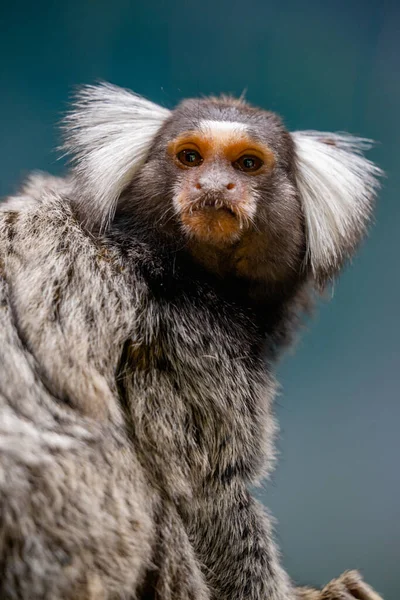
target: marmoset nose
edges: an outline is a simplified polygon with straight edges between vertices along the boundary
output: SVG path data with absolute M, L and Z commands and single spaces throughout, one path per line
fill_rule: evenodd
M 236 184 L 225 177 L 211 176 L 203 176 L 197 180 L 194 186 L 197 190 L 201 190 L 209 192 L 221 192 L 226 190 L 233 190 L 236 186 Z
M 225 185 L 226 189 L 231 190 L 235 188 L 235 183 L 231 182 Z M 198 190 L 204 189 L 201 183 L 197 182 L 194 187 Z

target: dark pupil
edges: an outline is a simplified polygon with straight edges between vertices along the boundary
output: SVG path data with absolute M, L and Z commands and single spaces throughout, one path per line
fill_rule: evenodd
M 243 160 L 243 164 L 244 168 L 249 169 L 254 168 L 255 164 L 255 162 L 253 159 L 249 158 L 244 158 Z
M 194 152 L 185 152 L 185 157 L 186 161 L 191 163 L 196 161 L 197 157 L 197 154 Z

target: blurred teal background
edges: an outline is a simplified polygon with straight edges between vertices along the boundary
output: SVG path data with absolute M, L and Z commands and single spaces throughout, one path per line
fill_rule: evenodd
M 1 127 L 0 162 L 0 195 L 9 194 L 31 168 L 62 172 L 63 167 L 54 150 L 58 142 L 55 127 L 74 85 L 103 79 L 130 88 L 170 108 L 183 97 L 223 92 L 241 93 L 246 87 L 248 101 L 279 112 L 290 129 L 344 130 L 380 141 L 370 155 L 387 173 L 370 237 L 353 263 L 335 287 L 331 303 L 322 304 L 316 319 L 304 334 L 293 355 L 286 357 L 279 370 L 283 389 L 276 405 L 282 428 L 279 443 L 282 458 L 272 481 L 259 493 L 279 521 L 278 535 L 286 568 L 297 582 L 322 584 L 345 569 L 358 567 L 387 600 L 397 600 L 400 592 L 400 362 L 399 358 L 400 244 L 400 119 L 400 3 L 380 0 L 326 2 L 207 0 L 192 2 L 74 0 L 53 2 L 4 2 L 0 21 L 0 105 Z

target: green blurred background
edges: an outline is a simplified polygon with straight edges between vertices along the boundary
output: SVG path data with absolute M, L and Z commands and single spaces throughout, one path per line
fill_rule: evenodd
M 204 0 L 200 2 L 139 2 L 124 0 L 74 0 L 54 2 L 5 2 L 0 13 L 1 95 L 0 195 L 9 194 L 30 169 L 46 169 L 58 174 L 64 167 L 53 150 L 58 142 L 55 124 L 64 110 L 73 86 L 102 79 L 130 88 L 170 108 L 183 97 L 225 92 L 239 95 L 246 87 L 248 101 L 279 112 L 290 129 L 342 130 L 379 140 L 380 144 L 370 154 L 387 173 L 370 237 L 354 262 L 335 287 L 331 303 L 322 303 L 318 315 L 296 348 L 295 356 L 287 356 L 279 368 L 282 390 L 276 406 L 282 427 L 279 443 L 281 461 L 272 481 L 259 492 L 279 521 L 278 535 L 286 568 L 297 582 L 322 584 L 346 568 L 359 568 L 387 600 L 397 600 L 400 592 L 400 503 L 399 300 L 400 292 L 399 262 L 400 117 L 400 2 L 341 0 L 334 2 Z

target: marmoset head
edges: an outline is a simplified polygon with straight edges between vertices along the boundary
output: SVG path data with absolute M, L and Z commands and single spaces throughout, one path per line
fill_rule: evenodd
M 74 155 L 76 163 L 74 175 L 79 191 L 79 207 L 89 227 L 104 229 L 110 226 L 117 210 L 145 214 L 148 221 L 165 234 L 184 239 L 192 253 L 210 261 L 210 268 L 215 267 L 218 255 L 240 276 L 276 281 L 298 276 L 313 276 L 321 283 L 333 276 L 352 253 L 365 232 L 377 186 L 378 168 L 360 154 L 369 147 L 368 141 L 341 134 L 320 133 L 312 131 L 289 133 L 276 114 L 250 106 L 244 101 L 226 97 L 184 101 L 173 111 L 166 110 L 128 91 L 105 84 L 85 87 L 79 95 L 74 110 L 65 121 L 67 150 Z
M 274 201 L 272 190 L 281 171 L 290 179 L 293 169 L 293 145 L 289 136 L 275 115 L 252 108 L 241 102 L 226 98 L 184 101 L 174 112 L 161 129 L 151 149 L 147 163 L 142 170 L 141 177 L 148 184 L 152 179 L 153 189 L 159 185 L 158 193 L 165 196 L 166 192 L 172 202 L 173 210 L 185 235 L 218 247 L 231 246 L 241 238 L 246 231 L 256 228 L 264 229 L 267 216 L 268 201 Z

